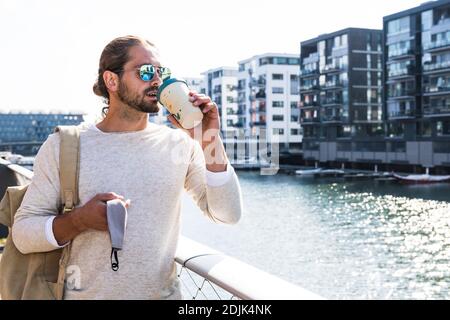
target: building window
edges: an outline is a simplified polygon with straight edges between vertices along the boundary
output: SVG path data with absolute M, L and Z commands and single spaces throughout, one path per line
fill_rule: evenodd
M 337 137 L 340 138 L 347 138 L 351 137 L 352 133 L 352 126 L 346 125 L 342 126 L 338 126 L 337 129 Z
M 298 122 L 299 120 L 299 116 L 293 115 L 291 115 L 291 122 Z
M 388 137 L 393 138 L 399 138 L 403 137 L 405 128 L 405 125 L 402 123 L 389 123 L 388 126 Z
M 273 121 L 282 121 L 284 120 L 284 116 L 282 115 L 273 115 L 272 118 Z
M 450 121 L 438 121 L 437 124 L 437 136 L 449 136 L 450 134 Z
M 282 80 L 284 79 L 283 74 L 272 74 L 272 80 Z
M 290 129 L 291 135 L 299 135 L 300 134 L 300 130 L 298 129 Z
M 284 88 L 282 87 L 273 87 L 272 89 L 272 93 L 275 94 L 283 94 L 284 92 Z
M 298 109 L 299 107 L 299 102 L 297 102 L 293 101 L 295 102 L 290 102 L 290 108 L 293 109 Z
M 284 106 L 284 102 L 282 101 L 272 101 L 272 107 L 277 108 L 283 108 Z
M 426 137 L 430 137 L 432 134 L 432 127 L 430 122 L 418 122 L 417 125 L 417 130 L 416 132 L 418 136 Z
M 273 128 L 273 134 L 276 135 L 284 135 L 284 129 L 280 128 Z
M 407 16 L 402 18 L 388 22 L 388 36 L 394 35 L 396 34 L 405 33 L 409 31 L 410 29 L 410 16 Z

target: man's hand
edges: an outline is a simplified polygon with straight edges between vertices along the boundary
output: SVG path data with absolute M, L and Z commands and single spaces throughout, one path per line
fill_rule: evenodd
M 107 207 L 106 202 L 110 200 L 118 199 L 122 200 L 128 209 L 129 203 L 128 199 L 126 203 L 124 200 L 124 197 L 112 192 L 110 193 L 106 193 L 98 194 L 83 206 L 74 211 L 73 215 L 73 219 L 75 227 L 80 230 L 80 232 L 91 229 L 102 231 L 107 231 L 108 229 L 106 210 Z
M 98 194 L 84 205 L 75 209 L 67 214 L 59 215 L 53 220 L 53 233 L 56 240 L 60 245 L 67 243 L 84 231 L 91 229 L 102 231 L 107 231 L 108 227 L 106 211 L 106 202 L 110 200 L 117 199 L 123 200 L 126 208 L 128 208 L 130 204 L 130 200 L 125 201 L 123 196 L 118 195 L 115 193 L 111 192 L 107 193 Z
M 176 127 L 186 132 L 190 137 L 199 142 L 204 152 L 208 171 L 218 172 L 225 171 L 228 162 L 223 144 L 219 136 L 220 128 L 220 121 L 219 112 L 216 104 L 212 101 L 210 97 L 203 94 L 199 94 L 194 91 L 190 91 L 190 100 L 194 107 L 198 107 L 204 115 L 201 124 L 191 129 L 184 129 L 172 114 L 168 116 L 168 120 Z

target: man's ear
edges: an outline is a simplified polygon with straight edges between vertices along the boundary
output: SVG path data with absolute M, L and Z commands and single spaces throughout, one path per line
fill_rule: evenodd
M 106 86 L 108 90 L 114 92 L 118 91 L 119 85 L 119 78 L 117 74 L 113 72 L 109 71 L 105 71 L 103 74 L 103 79 Z

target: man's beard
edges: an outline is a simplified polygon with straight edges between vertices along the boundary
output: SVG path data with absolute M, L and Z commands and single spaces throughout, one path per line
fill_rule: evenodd
M 150 88 L 143 92 L 142 95 L 137 94 L 137 93 L 133 95 L 124 83 L 120 81 L 119 87 L 118 96 L 121 101 L 125 104 L 129 106 L 138 111 L 146 113 L 156 113 L 159 111 L 159 107 L 157 101 L 153 102 L 149 101 L 145 101 L 147 91 L 155 90 L 155 88 Z

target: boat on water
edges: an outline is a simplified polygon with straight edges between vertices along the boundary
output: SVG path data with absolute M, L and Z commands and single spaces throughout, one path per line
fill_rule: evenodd
M 429 183 L 446 182 L 450 182 L 450 175 L 436 175 L 422 174 L 408 175 L 404 176 L 393 173 L 393 177 L 402 182 L 409 183 Z
M 298 175 L 306 176 L 310 176 L 321 173 L 323 169 L 321 168 L 317 168 L 313 169 L 309 169 L 297 170 L 294 172 Z
M 297 170 L 294 172 L 298 175 L 303 176 L 319 176 L 323 177 L 332 176 L 340 176 L 345 174 L 344 170 L 336 169 L 330 169 L 317 168 L 313 169 L 309 169 Z

